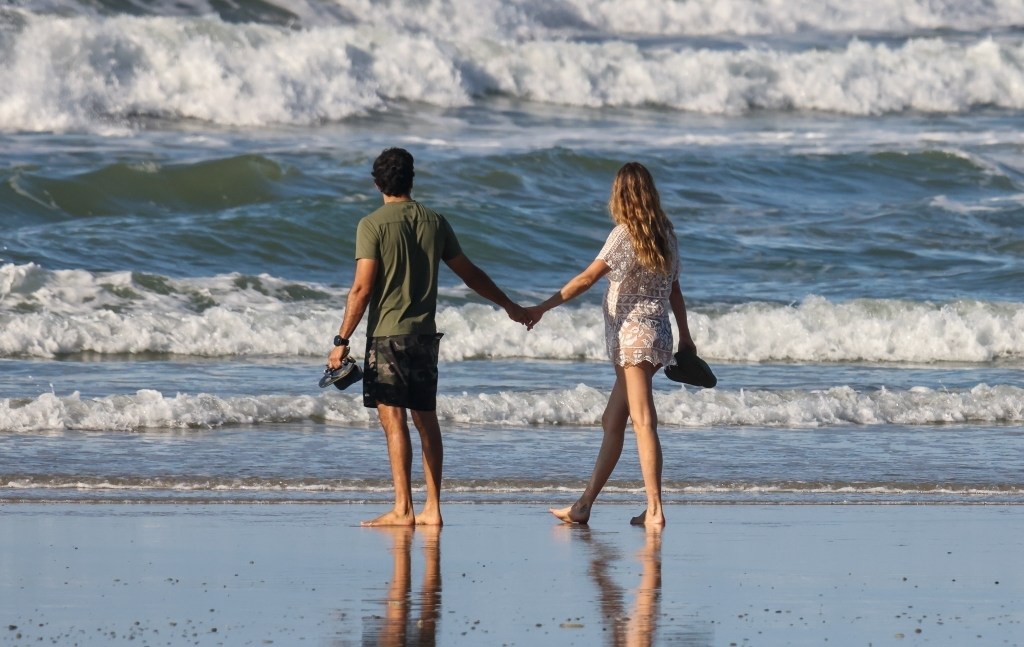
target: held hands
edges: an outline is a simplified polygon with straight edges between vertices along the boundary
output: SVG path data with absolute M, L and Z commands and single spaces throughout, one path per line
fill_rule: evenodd
M 524 308 L 531 320 L 531 324 L 527 327 L 530 329 L 538 323 L 546 311 L 540 305 Z
M 511 320 L 526 326 L 528 331 L 532 329 L 536 322 L 531 316 L 528 310 L 516 303 L 513 303 L 506 307 L 506 312 Z
M 505 309 L 509 316 L 512 320 L 525 325 L 528 330 L 532 330 L 541 319 L 547 309 L 540 305 L 525 308 L 514 303 Z

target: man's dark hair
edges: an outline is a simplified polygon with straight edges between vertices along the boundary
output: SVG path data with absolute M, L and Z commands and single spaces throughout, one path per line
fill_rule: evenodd
M 407 151 L 401 148 L 388 148 L 381 153 L 374 162 L 373 166 L 372 175 L 378 188 L 383 194 L 391 196 L 405 196 L 411 193 L 414 175 L 414 163 L 413 156 Z

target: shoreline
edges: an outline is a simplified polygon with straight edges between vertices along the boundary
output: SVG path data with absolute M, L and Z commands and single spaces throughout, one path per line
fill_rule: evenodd
M 116 499 L 110 498 L 74 499 L 0 498 L 0 512 L 6 507 L 27 506 L 151 506 L 159 507 L 190 506 L 343 506 L 385 509 L 391 504 L 387 501 L 352 501 L 341 499 L 248 499 L 184 498 L 151 499 L 137 498 Z M 759 501 L 750 499 L 727 500 L 723 499 L 710 500 L 664 501 L 663 505 L 669 508 L 710 507 L 932 507 L 1024 507 L 1024 500 L 1013 499 L 972 501 L 960 499 L 913 500 L 899 499 L 887 501 L 878 499 L 866 498 L 862 500 L 844 500 L 840 501 L 779 499 Z M 545 511 L 573 498 L 572 492 L 567 497 L 540 501 L 501 501 L 488 499 L 441 502 L 445 506 L 515 506 Z M 642 507 L 643 500 L 614 500 L 601 502 L 602 507 Z M 423 494 L 414 490 L 414 497 Z
M 1018 555 L 1024 520 L 1015 505 L 675 505 L 667 507 L 669 524 L 659 533 L 627 525 L 635 506 L 607 505 L 596 508 L 590 527 L 563 526 L 539 506 L 516 504 L 445 504 L 443 529 L 360 528 L 357 524 L 387 507 L 359 504 L 16 504 L 0 505 L 0 644 L 172 644 L 229 645 L 386 643 L 547 645 L 642 644 L 886 644 L 902 638 L 942 644 L 1014 644 L 1024 630 L 1024 570 Z

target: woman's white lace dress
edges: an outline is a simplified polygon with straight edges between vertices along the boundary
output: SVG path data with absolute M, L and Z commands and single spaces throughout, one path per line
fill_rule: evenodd
M 639 265 L 627 228 L 620 224 L 612 230 L 597 257 L 605 261 L 610 268 L 608 276 L 610 283 L 604 300 L 605 331 L 607 352 L 613 362 L 620 366 L 635 365 L 647 360 L 656 366 L 668 364 L 673 357 L 673 335 L 669 316 L 671 312 L 669 299 L 671 287 L 679 272 L 678 250 L 674 248 L 670 274 L 658 274 Z

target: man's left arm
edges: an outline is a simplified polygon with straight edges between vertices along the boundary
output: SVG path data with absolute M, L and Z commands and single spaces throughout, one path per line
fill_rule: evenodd
M 529 315 L 525 309 L 510 299 L 493 281 L 484 271 L 477 266 L 465 255 L 461 253 L 445 261 L 449 268 L 471 289 L 484 298 L 503 308 L 512 320 L 530 326 L 531 322 Z
M 378 261 L 374 259 L 360 258 L 356 262 L 355 276 L 347 298 L 344 318 L 337 334 L 344 339 L 349 339 L 362 319 L 369 302 L 371 296 L 378 265 Z M 341 366 L 342 361 L 349 351 L 349 344 L 333 347 L 329 355 L 327 367 L 334 369 Z

